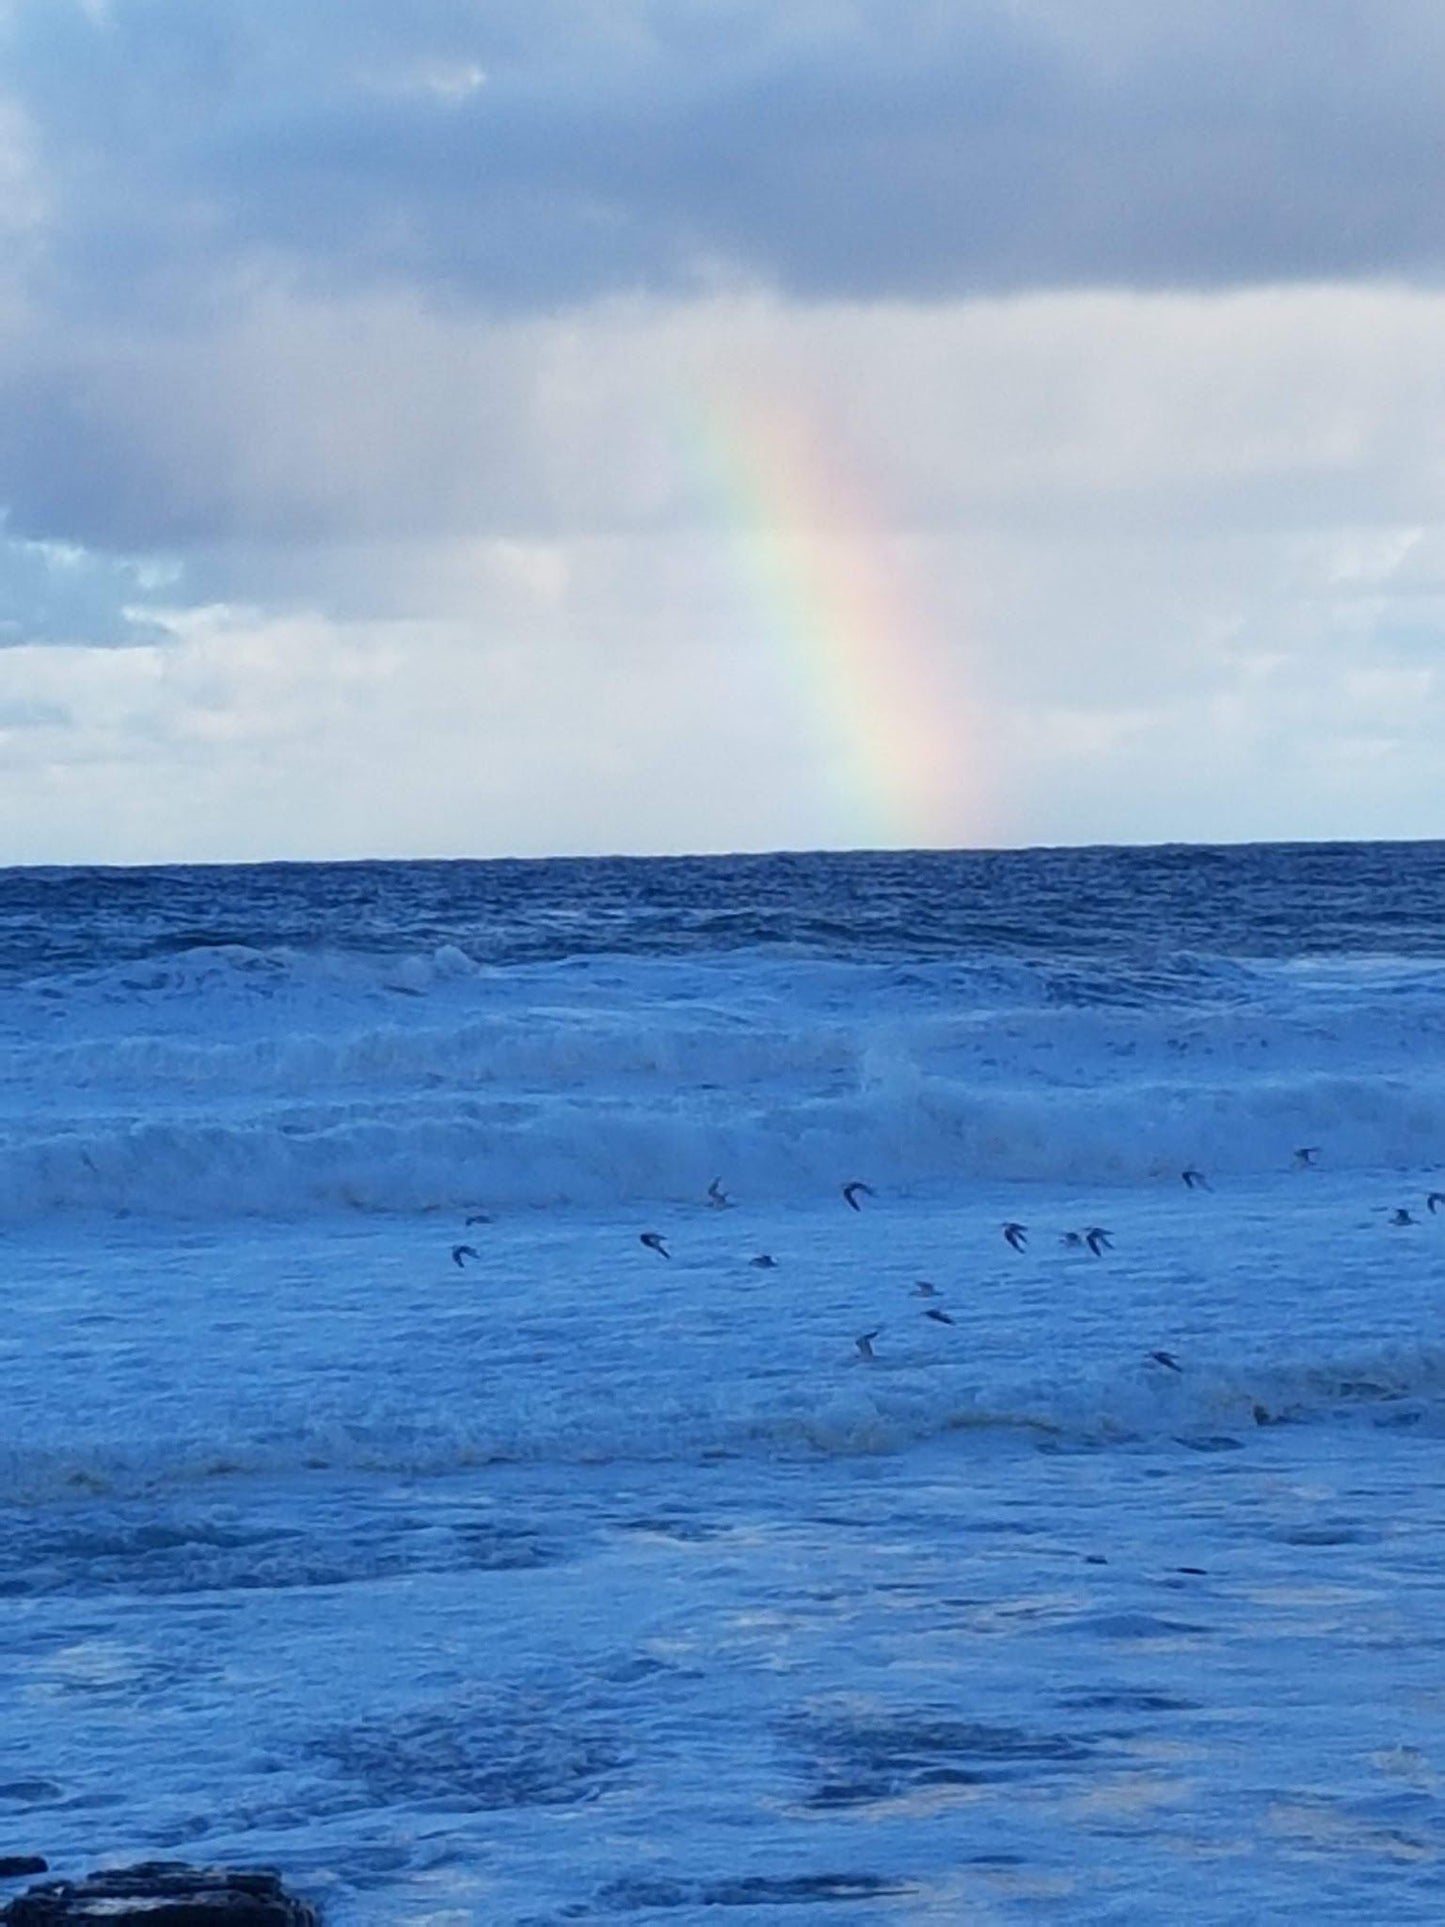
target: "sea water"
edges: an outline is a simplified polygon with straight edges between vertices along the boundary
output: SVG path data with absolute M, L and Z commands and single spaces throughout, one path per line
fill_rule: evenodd
M 0 1249 L 0 1851 L 43 1852 L 61 1873 L 153 1856 L 277 1867 L 335 1923 L 1082 1922 L 1445 1919 L 1445 1208 L 1445 952 L 1445 845 L 3 872 L 0 876 Z

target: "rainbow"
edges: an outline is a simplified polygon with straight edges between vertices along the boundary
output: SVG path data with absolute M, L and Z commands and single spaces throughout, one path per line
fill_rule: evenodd
M 965 730 L 956 685 L 945 687 L 941 672 L 952 652 L 911 584 L 898 538 L 855 480 L 856 464 L 845 460 L 820 423 L 789 402 L 754 396 L 708 407 L 704 443 L 718 518 L 732 539 L 754 605 L 767 624 L 774 653 L 824 776 L 828 813 L 845 843 L 899 847 L 954 847 L 979 842 L 978 755 Z

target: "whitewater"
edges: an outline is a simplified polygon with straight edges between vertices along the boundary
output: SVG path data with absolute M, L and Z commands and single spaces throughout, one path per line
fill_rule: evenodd
M 62 1874 L 154 1856 L 278 1868 L 336 1924 L 1068 1921 L 1439 1920 L 1445 1913 L 1445 845 L 1424 844 L 0 873 L 0 1384 L 0 1853 L 43 1853 Z

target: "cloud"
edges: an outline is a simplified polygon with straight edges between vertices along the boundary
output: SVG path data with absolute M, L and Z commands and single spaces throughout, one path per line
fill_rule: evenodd
M 342 622 L 225 608 L 177 612 L 166 646 L 105 653 L 56 646 L 0 653 L 0 732 L 12 712 L 32 725 L 5 738 L 0 764 L 0 811 L 7 861 L 259 860 L 274 856 L 532 854 L 770 846 L 790 832 L 811 847 L 838 838 L 817 746 L 790 735 L 773 665 L 751 650 L 709 663 L 675 649 L 665 624 L 676 612 L 664 597 L 651 609 L 626 611 L 637 680 L 623 679 L 596 629 L 569 646 L 567 682 L 559 688 L 555 656 L 526 633 L 480 638 L 469 622 Z M 597 589 L 609 568 L 603 559 L 579 584 L 578 595 Z
M 0 704 L 0 734 L 23 730 L 64 727 L 72 720 L 69 712 L 52 703 L 22 700 Z
M 1445 400 L 1439 341 L 1445 298 L 1390 288 L 1318 287 L 1208 296 L 1059 295 L 1004 302 L 794 305 L 763 297 L 607 304 L 573 315 L 492 323 L 393 293 L 324 300 L 272 290 L 216 324 L 159 341 L 92 327 L 53 340 L 33 333 L 0 376 L 0 469 L 8 477 L 14 535 L 124 553 L 192 554 L 230 544 L 297 548 L 487 535 L 520 541 L 709 526 L 738 511 L 727 491 L 764 481 L 767 416 L 798 415 L 833 461 L 876 495 L 878 519 L 899 530 L 938 526 L 1086 529 L 1127 516 L 1140 532 L 1198 525 L 1338 524 L 1430 522 L 1441 500 L 1434 423 Z M 243 586 L 214 582 L 213 599 L 247 599 Z
M 307 0 L 168 7 L 123 0 L 0 0 L 0 732 L 0 813 L 13 855 L 64 858 L 817 845 L 928 836 L 966 840 L 1438 832 L 1445 562 L 1439 116 L 1445 17 L 1425 4 L 1217 0 L 1163 12 L 1135 1 L 633 0 Z M 918 761 L 925 714 L 959 764 L 946 808 L 922 825 L 886 793 Z M 875 700 L 841 701 L 848 638 L 872 652 Z
M 1133 0 L 1080 9 L 1074 0 L 802 0 L 711 0 L 685 7 L 654 0 L 430 0 L 401 10 L 380 0 L 208 0 L 206 7 L 159 8 L 140 0 L 14 0 L 7 30 L 12 95 L 41 161 L 49 210 L 51 295 L 91 309 L 228 299 L 237 275 L 263 264 L 315 289 L 400 284 L 514 313 L 629 292 L 679 294 L 747 284 L 810 299 L 931 298 L 1094 285 L 1201 288 L 1364 275 L 1438 277 L 1445 262 L 1442 224 L 1445 16 L 1428 0 L 1207 0 L 1173 11 Z
M 122 652 L 33 644 L 0 652 L 0 702 L 47 706 L 68 720 L 9 738 L 0 820 L 28 824 L 25 856 L 85 857 L 807 846 L 925 838 L 973 842 L 1438 832 L 1445 675 L 1430 635 L 1445 618 L 1445 504 L 1435 439 L 1445 295 L 1328 287 L 1204 296 L 1051 295 L 1016 301 L 799 308 L 763 297 L 604 305 L 586 315 L 494 323 L 385 294 L 310 302 L 279 293 L 170 349 L 97 343 L 78 380 L 99 444 L 125 458 L 105 491 L 65 493 L 59 456 L 47 485 L 99 550 L 11 536 L 48 636 L 130 641 Z M 952 799 L 926 817 L 903 794 L 921 712 L 957 756 Z M 841 714 L 849 635 L 895 703 Z M 763 529 L 812 558 L 808 574 L 760 543 Z M 177 574 L 141 579 L 136 554 L 170 554 Z M 154 633 L 125 634 L 128 609 Z
M 35 645 L 0 652 L 0 811 L 7 861 L 114 861 L 844 846 L 921 838 L 970 843 L 1440 834 L 1439 744 L 1445 734 L 1445 678 L 1438 655 L 1402 660 L 1359 624 L 1368 596 L 1328 601 L 1325 541 L 1207 534 L 1161 550 L 1100 529 L 1091 544 L 938 534 L 906 545 L 932 621 L 908 640 L 912 676 L 931 668 L 940 724 L 975 795 L 928 821 L 888 813 L 898 796 L 867 794 L 863 761 L 881 750 L 894 781 L 909 746 L 839 720 L 824 669 L 798 674 L 813 639 L 786 628 L 742 556 L 706 536 L 652 534 L 522 545 L 463 541 L 392 548 L 375 565 L 403 609 L 429 584 L 430 613 L 387 617 L 221 606 L 171 611 L 164 643 L 110 651 Z M 1371 586 L 1389 607 L 1394 567 L 1381 548 Z

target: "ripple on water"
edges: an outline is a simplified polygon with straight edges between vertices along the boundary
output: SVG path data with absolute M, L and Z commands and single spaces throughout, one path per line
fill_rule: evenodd
M 1209 1633 L 1210 1629 L 1201 1623 L 1166 1618 L 1145 1612 L 1125 1610 L 1117 1612 L 1081 1614 L 1072 1623 L 1072 1630 L 1112 1641 L 1137 1641 L 1143 1644 L 1174 1645 L 1187 1642 Z
M 1324 1521 L 1319 1523 L 1282 1526 L 1271 1530 L 1267 1536 L 1281 1543 L 1301 1547 L 1325 1547 L 1377 1543 L 1383 1536 L 1378 1530 L 1348 1521 Z
M 54 1804 L 65 1799 L 64 1789 L 55 1782 L 44 1779 L 19 1779 L 0 1783 L 0 1803 L 24 1807 Z
M 1059 1704 L 1070 1710 L 1086 1711 L 1169 1712 L 1199 1710 L 1199 1702 L 1176 1696 L 1167 1692 L 1143 1688 L 1116 1687 L 1069 1693 L 1060 1699 Z
M 706 1881 L 690 1881 L 652 1878 L 618 1880 L 601 1889 L 596 1897 L 599 1907 L 618 1912 L 672 1909 L 682 1907 L 736 1907 L 779 1906 L 858 1901 L 905 1895 L 916 1890 L 910 1882 L 863 1873 L 825 1873 L 793 1876 L 744 1876 Z
M 454 1520 L 441 1527 L 423 1519 L 395 1518 L 308 1522 L 305 1528 L 271 1522 L 242 1524 L 231 1515 L 179 1513 L 162 1520 L 130 1508 L 63 1521 L 25 1522 L 0 1535 L 0 1598 L 65 1594 L 90 1597 L 113 1593 L 165 1598 L 203 1592 L 251 1592 L 353 1584 L 418 1572 L 525 1569 L 552 1563 L 562 1554 L 541 1531 L 527 1523 Z
M 1094 1756 L 1097 1747 L 1091 1737 L 985 1724 L 919 1711 L 811 1714 L 787 1722 L 783 1737 L 803 1757 L 813 1781 L 807 1804 L 828 1807 L 860 1805 L 893 1799 L 932 1788 L 986 1784 L 1083 1764 Z
M 569 1804 L 592 1798 L 630 1757 L 617 1729 L 592 1708 L 543 1691 L 477 1689 L 438 1705 L 356 1723 L 318 1738 L 310 1751 L 335 1769 L 343 1788 L 337 1804 L 345 1811 L 359 1807 L 423 1805 L 492 1810 Z

